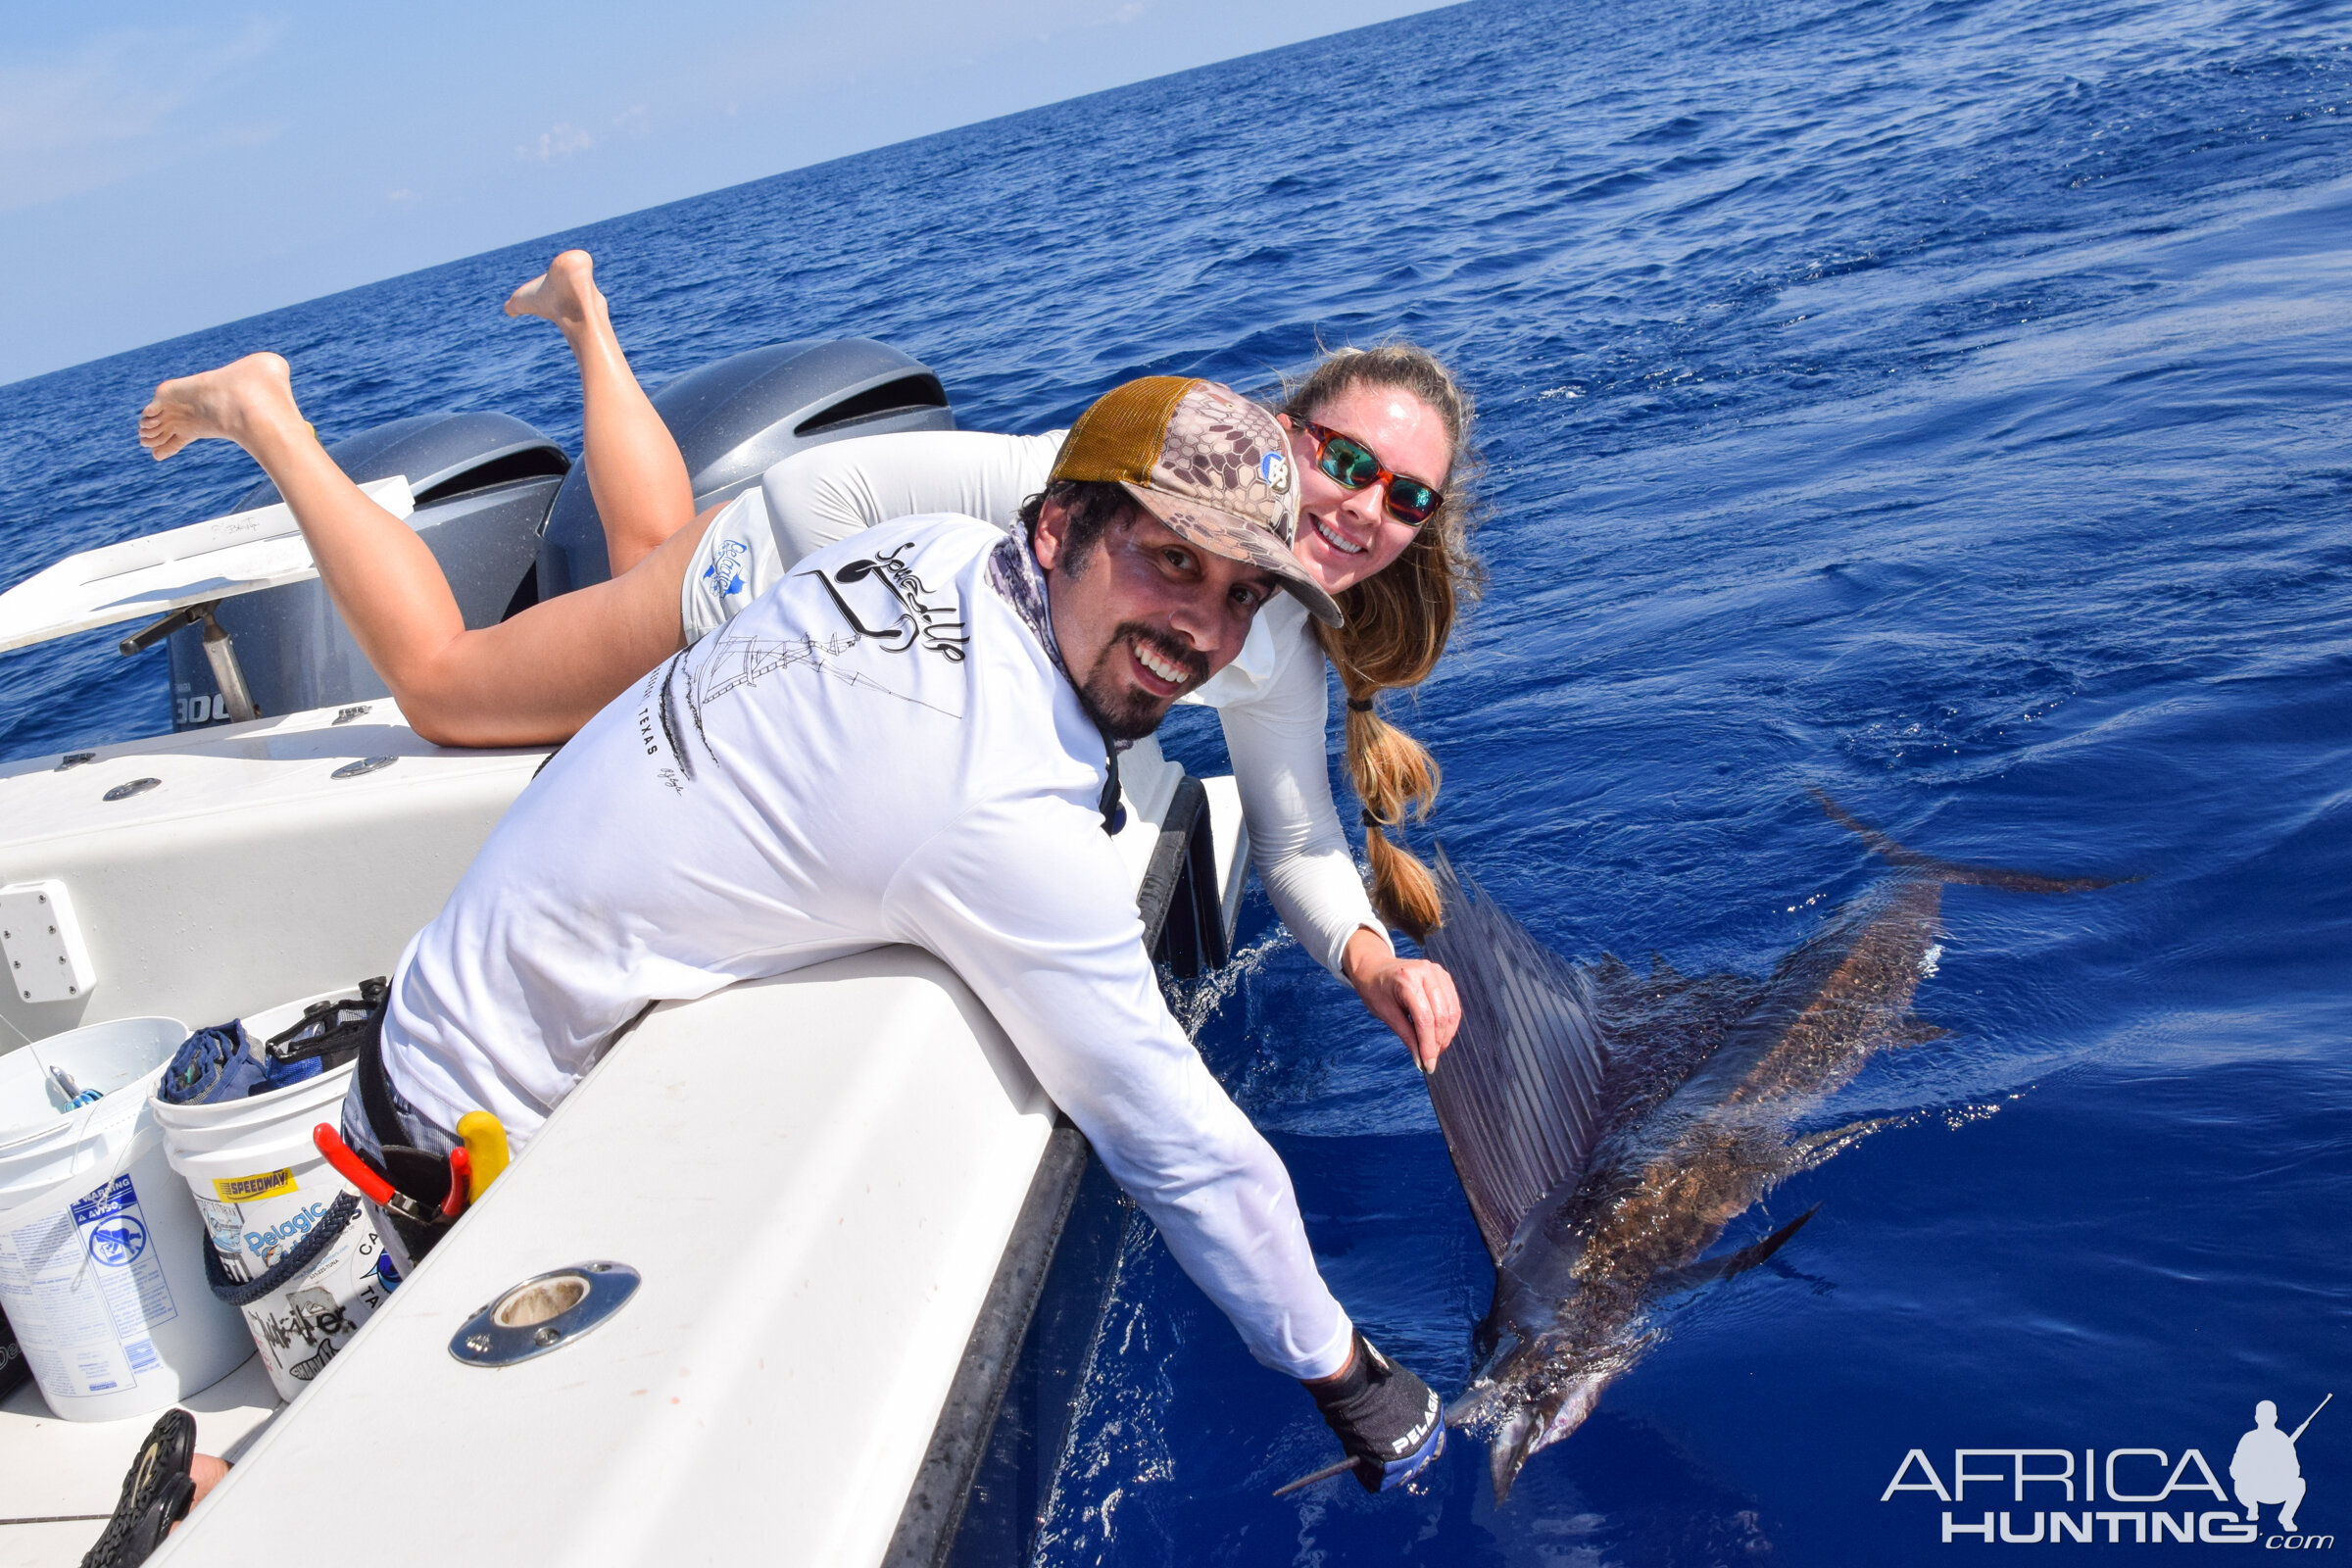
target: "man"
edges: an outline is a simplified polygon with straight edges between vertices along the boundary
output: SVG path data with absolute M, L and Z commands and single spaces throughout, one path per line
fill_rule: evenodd
M 1223 387 L 1152 376 L 1107 393 L 1074 426 L 1022 538 L 970 518 L 913 518 L 811 555 L 751 611 L 663 665 L 581 730 L 502 821 L 439 916 L 413 940 L 393 980 L 377 1058 L 365 1058 L 344 1117 L 348 1141 L 392 1170 L 441 1171 L 460 1115 L 488 1108 L 522 1146 L 616 1035 L 648 1006 L 898 941 L 927 948 L 954 966 L 1003 1024 L 1037 1077 L 1263 1363 L 1305 1381 L 1374 1491 L 1409 1477 L 1443 1446 L 1438 1400 L 1417 1378 L 1372 1353 L 1318 1277 L 1280 1159 L 1212 1079 L 1158 996 L 1127 872 L 1107 837 L 1118 747 L 1154 729 L 1173 701 L 1231 661 L 1267 597 L 1286 588 L 1328 623 L 1340 612 L 1289 551 L 1298 510 L 1284 436 L 1272 417 Z M 392 1226 L 414 1250 L 431 1237 L 402 1219 Z

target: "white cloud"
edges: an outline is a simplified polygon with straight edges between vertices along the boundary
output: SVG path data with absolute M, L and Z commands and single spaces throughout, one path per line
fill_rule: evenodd
M 269 53 L 279 31 L 273 24 L 257 20 L 225 38 L 220 28 L 120 29 L 103 34 L 69 55 L 38 63 L 0 65 L 0 211 L 11 211 L 92 189 L 225 146 L 253 146 L 278 135 L 282 122 L 191 123 L 199 112 L 223 101 L 242 69 Z
M 645 105 L 637 104 L 615 117 L 612 122 L 613 127 L 626 135 L 641 137 L 651 132 L 651 118 Z
M 418 202 L 421 198 L 418 192 L 405 187 L 388 191 L 386 195 L 386 200 L 396 206 L 412 206 Z
M 557 161 L 590 149 L 596 145 L 596 139 L 589 131 L 565 122 L 560 122 L 532 141 L 516 146 L 515 155 L 522 161 L 546 163 Z

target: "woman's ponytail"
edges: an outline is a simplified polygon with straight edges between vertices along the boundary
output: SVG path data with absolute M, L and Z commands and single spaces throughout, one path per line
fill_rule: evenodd
M 1373 904 L 1383 918 L 1419 939 L 1442 921 L 1442 904 L 1432 872 L 1413 853 L 1389 838 L 1387 829 L 1401 825 L 1408 812 L 1417 819 L 1427 817 L 1442 782 L 1442 770 L 1429 752 L 1408 734 L 1385 721 L 1373 708 L 1370 686 L 1361 696 L 1350 686 L 1346 724 L 1347 758 L 1350 779 L 1362 805 Z

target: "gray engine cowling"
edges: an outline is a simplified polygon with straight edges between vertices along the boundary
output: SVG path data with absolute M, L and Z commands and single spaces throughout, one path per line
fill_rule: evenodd
M 467 627 L 494 625 L 514 608 L 533 566 L 537 533 L 570 462 L 556 443 L 519 418 L 493 412 L 424 414 L 386 423 L 333 444 L 327 453 L 356 483 L 406 474 L 417 506 L 409 520 L 447 574 Z M 314 579 L 221 600 L 214 613 L 226 633 L 259 713 L 276 714 L 388 696 L 328 598 L 323 581 Z M 203 647 L 203 628 L 191 625 L 170 635 L 169 655 L 175 731 L 232 719 Z M 234 512 L 258 510 L 280 500 L 275 486 L 265 480 L 241 498 Z
M 698 511 L 731 499 L 757 482 L 765 468 L 801 450 L 843 438 L 903 431 L 955 429 L 953 411 L 937 376 L 918 361 L 876 341 L 849 339 L 779 343 L 731 357 L 675 377 L 650 396 L 683 454 Z M 610 577 L 604 532 L 584 466 L 567 476 L 550 513 L 538 555 L 537 583 L 544 598 Z

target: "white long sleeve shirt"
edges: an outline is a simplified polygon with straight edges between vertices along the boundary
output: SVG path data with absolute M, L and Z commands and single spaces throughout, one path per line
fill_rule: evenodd
M 504 817 L 439 915 L 411 942 L 393 981 L 382 1040 L 388 1075 L 403 1095 L 444 1128 L 476 1107 L 492 1110 L 524 1145 L 623 1026 L 654 1001 L 687 999 L 893 942 L 924 947 L 954 967 L 1003 1025 L 1051 1098 L 1084 1131 L 1110 1173 L 1158 1224 L 1173 1253 L 1266 1364 L 1299 1378 L 1329 1376 L 1346 1363 L 1351 1326 L 1316 1272 L 1285 1167 L 1212 1077 L 1159 997 L 1128 873 L 1102 826 L 1104 744 L 1047 647 L 990 577 L 1024 543 L 975 518 L 899 520 L 808 557 L 726 627 L 665 662 L 584 726 Z
M 686 637 L 692 643 L 749 606 L 803 556 L 893 518 L 938 512 L 979 517 L 1010 529 L 1025 499 L 1043 490 L 1065 432 L 1023 437 L 971 432 L 893 434 L 830 443 L 781 462 L 712 520 L 686 574 L 680 603 Z M 1285 594 L 1262 609 L 1236 662 L 1183 701 L 1217 709 L 1250 835 L 1252 859 L 1278 914 L 1305 949 L 1336 975 L 1352 933 L 1365 928 L 1389 946 L 1389 934 L 1370 903 L 1338 816 L 1325 764 L 1329 707 L 1324 659 L 1301 604 Z

